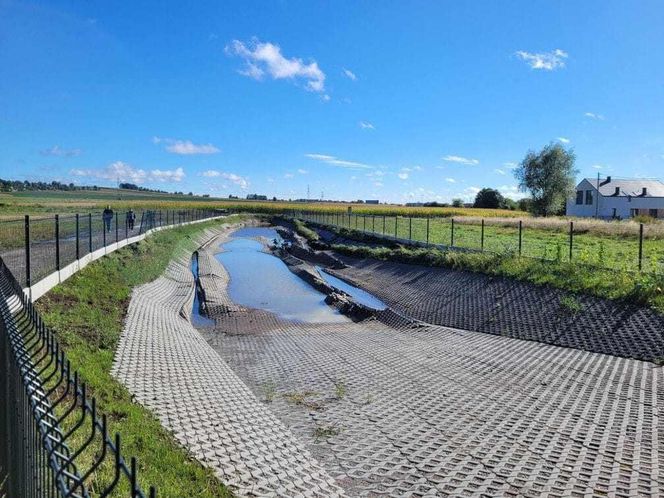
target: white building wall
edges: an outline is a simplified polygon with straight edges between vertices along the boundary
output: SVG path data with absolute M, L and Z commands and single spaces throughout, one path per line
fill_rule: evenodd
M 658 209 L 658 217 L 664 217 L 664 198 L 660 197 L 652 197 L 602 196 L 590 182 L 583 180 L 575 190 L 574 196 L 567 201 L 566 213 L 570 216 L 587 217 L 614 218 L 614 216 L 623 219 L 629 219 L 632 215 L 632 209 L 640 210 L 639 214 L 643 214 L 648 215 L 650 209 Z M 584 190 L 584 203 L 580 205 L 576 205 L 576 191 Z M 593 194 L 593 200 L 592 204 L 585 204 L 585 190 L 592 190 Z

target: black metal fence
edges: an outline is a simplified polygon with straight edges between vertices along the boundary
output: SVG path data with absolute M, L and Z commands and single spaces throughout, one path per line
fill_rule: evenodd
M 154 487 L 146 495 L 138 485 L 136 460 L 132 457 L 128 463 L 123 455 L 120 434 L 109 435 L 106 416 L 98 413 L 95 398 L 88 395 L 85 384 L 71 367 L 53 333 L 44 323 L 23 289 L 51 273 L 99 249 L 143 233 L 153 228 L 207 219 L 224 214 L 223 210 L 145 210 L 134 215 L 130 212 L 77 214 L 73 215 L 5 220 L 0 223 L 0 498 L 82 497 L 99 496 L 129 496 L 133 498 L 144 498 L 157 496 Z
M 324 226 L 353 230 L 370 235 L 414 245 L 434 245 L 447 248 L 501 254 L 511 254 L 548 261 L 573 261 L 589 266 L 604 269 L 664 273 L 664 231 L 660 225 L 635 224 L 630 227 L 631 233 L 610 234 L 595 233 L 584 226 L 582 222 L 556 222 L 555 226 L 543 228 L 537 225 L 538 221 L 522 220 L 499 220 L 485 219 L 372 215 L 357 214 L 352 212 L 292 211 L 289 216 Z
M 52 332 L 47 328 L 5 263 L 0 258 L 0 373 L 2 396 L 0 407 L 0 496 L 37 498 L 46 497 L 89 497 L 91 480 L 95 483 L 95 496 L 130 496 L 134 498 L 155 497 L 155 488 L 150 488 L 148 495 L 144 494 L 137 482 L 136 460 L 132 457 L 128 464 L 122 454 L 120 434 L 108 434 L 106 415 L 98 415 L 95 398 L 87 396 L 86 386 L 72 370 Z
M 80 214 L 26 217 L 0 221 L 0 255 L 14 276 L 23 287 L 30 287 L 48 275 L 97 250 L 141 234 L 153 228 L 180 224 L 210 218 L 222 214 L 225 210 L 205 209 L 191 209 L 189 210 L 156 210 L 102 212 Z

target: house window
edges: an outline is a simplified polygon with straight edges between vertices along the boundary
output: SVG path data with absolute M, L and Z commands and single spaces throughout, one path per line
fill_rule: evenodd
M 576 203 L 577 205 L 581 205 L 583 204 L 584 192 L 581 190 L 580 190 L 576 192 Z
M 654 218 L 657 218 L 658 214 L 658 210 L 656 209 L 650 209 L 649 211 L 649 215 Z
M 592 190 L 586 190 L 585 193 L 585 204 L 588 205 L 592 205 L 593 203 L 593 194 Z

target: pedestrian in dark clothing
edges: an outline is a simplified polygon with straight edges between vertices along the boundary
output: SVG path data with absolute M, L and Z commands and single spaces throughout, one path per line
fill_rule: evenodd
M 127 213 L 126 216 L 126 220 L 127 226 L 129 230 L 133 230 L 135 222 L 136 216 L 133 210 L 130 209 Z
M 109 232 L 111 231 L 111 225 L 114 214 L 113 210 L 112 210 L 110 205 L 109 204 L 103 212 L 103 220 L 105 227 L 106 231 Z

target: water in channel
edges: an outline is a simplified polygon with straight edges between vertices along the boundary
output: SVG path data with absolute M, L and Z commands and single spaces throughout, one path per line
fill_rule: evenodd
M 346 322 L 350 320 L 324 302 L 325 296 L 290 271 L 282 260 L 263 251 L 263 245 L 252 238 L 261 237 L 271 240 L 278 238 L 277 231 L 269 228 L 244 228 L 232 233 L 232 239 L 221 246 L 225 252 L 216 254 L 216 258 L 226 269 L 230 275 L 229 296 L 234 302 L 245 307 L 270 311 L 284 319 L 301 322 L 316 323 Z
M 387 308 L 387 305 L 371 294 L 344 281 L 328 273 L 319 267 L 315 267 L 322 279 L 326 281 L 326 283 L 336 289 L 344 292 L 351 296 L 355 302 L 376 310 L 383 310 Z

